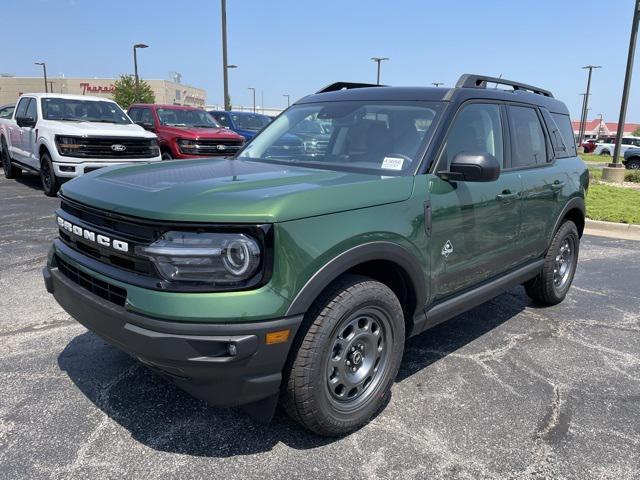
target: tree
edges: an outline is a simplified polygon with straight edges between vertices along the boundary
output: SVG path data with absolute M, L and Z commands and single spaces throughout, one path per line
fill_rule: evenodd
M 640 127 L 636 128 L 632 133 L 632 136 L 639 137 L 640 137 Z
M 138 91 L 136 95 L 136 89 L 135 78 L 129 75 L 122 75 L 119 79 L 114 82 L 115 91 L 114 92 L 114 99 L 122 108 L 127 109 L 132 103 L 155 103 L 155 96 L 148 83 L 141 79 L 139 81 Z

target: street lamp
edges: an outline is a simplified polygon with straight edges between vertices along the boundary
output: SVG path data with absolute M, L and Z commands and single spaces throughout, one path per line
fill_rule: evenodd
M 44 80 L 45 86 L 45 93 L 48 93 L 48 86 L 46 68 L 46 63 L 44 62 L 34 62 L 35 65 L 39 65 L 43 67 Z
M 138 101 L 139 83 L 139 79 L 137 61 L 137 49 L 148 48 L 148 45 L 140 43 L 138 44 L 134 44 L 133 47 L 134 70 L 135 80 L 135 86 L 134 103 Z
M 386 57 L 371 57 L 371 60 L 377 63 L 377 80 L 376 84 L 380 86 L 380 65 L 382 61 L 386 61 L 390 59 Z
M 283 96 L 287 98 L 287 108 L 289 108 L 290 104 L 290 95 L 288 94 L 283 94 Z
M 224 111 L 231 111 L 231 104 L 229 95 L 228 74 L 228 68 L 236 68 L 236 66 L 228 65 L 227 52 L 227 38 L 226 15 L 226 0 L 221 0 L 221 11 L 222 33 L 222 51 L 223 63 L 223 83 L 224 105 Z
M 578 145 L 581 146 L 583 141 L 586 125 L 588 108 L 588 104 L 590 92 L 590 87 L 593 69 L 597 69 L 602 68 L 601 66 L 588 65 L 581 68 L 589 70 L 587 83 L 587 87 L 583 103 L 581 122 L 578 141 Z
M 248 87 L 248 89 L 252 91 L 253 95 L 253 111 L 255 114 L 256 110 L 256 91 L 255 87 Z

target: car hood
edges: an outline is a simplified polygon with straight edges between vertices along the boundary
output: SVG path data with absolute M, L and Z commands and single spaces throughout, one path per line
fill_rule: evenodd
M 163 133 L 182 138 L 189 139 L 195 139 L 238 140 L 243 140 L 243 138 L 236 133 L 228 129 L 222 128 L 203 128 L 181 127 L 175 127 L 163 126 L 162 129 Z
M 47 120 L 46 125 L 49 129 L 53 130 L 62 135 L 93 136 L 140 137 L 155 138 L 155 134 L 147 131 L 138 125 L 134 124 L 118 124 L 94 122 L 83 122 L 59 121 Z
M 260 163 L 236 159 L 222 160 L 172 161 L 146 165 L 103 168 L 65 183 L 62 188 L 63 197 L 97 208 L 125 215 L 155 220 L 224 223 L 264 223 L 279 222 L 402 201 L 410 196 L 413 186 L 413 176 L 390 177 Z

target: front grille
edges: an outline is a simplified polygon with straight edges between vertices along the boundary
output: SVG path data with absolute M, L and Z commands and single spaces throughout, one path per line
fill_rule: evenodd
M 241 141 L 220 140 L 210 139 L 199 139 L 194 141 L 189 141 L 188 144 L 183 144 L 179 143 L 180 152 L 184 154 L 207 155 L 209 156 L 224 155 L 233 155 L 243 146 Z
M 159 155 L 157 143 L 156 139 L 116 137 L 61 137 L 57 139 L 58 147 L 61 155 L 85 158 L 133 159 L 144 158 L 152 158 Z M 74 149 L 65 148 L 65 142 L 73 141 Z
M 127 294 L 126 290 L 122 288 L 96 278 L 88 274 L 66 262 L 61 257 L 56 255 L 55 261 L 59 270 L 63 275 L 76 284 L 84 288 L 94 294 L 104 299 L 120 306 L 124 306 L 126 301 Z

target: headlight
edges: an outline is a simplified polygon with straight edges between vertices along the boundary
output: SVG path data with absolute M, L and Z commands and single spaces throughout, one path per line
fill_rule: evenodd
M 213 285 L 238 285 L 250 279 L 258 272 L 261 262 L 261 249 L 259 243 L 249 235 L 241 234 L 204 232 L 203 233 L 171 231 L 162 235 L 157 241 L 150 245 L 136 247 L 136 252 L 149 258 L 156 267 L 160 275 L 165 279 L 172 282 L 184 282 L 205 283 Z
M 55 139 L 56 145 L 61 156 L 62 155 L 72 155 L 80 151 L 85 146 L 80 139 L 76 137 L 60 136 L 56 136 Z
M 160 155 L 160 151 L 159 144 L 157 139 L 151 139 L 149 144 L 151 156 L 158 156 Z
M 180 151 L 184 153 L 198 153 L 198 149 L 199 147 L 198 143 L 194 140 L 182 139 L 178 139 L 177 141 Z

